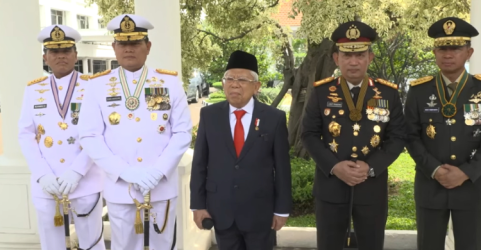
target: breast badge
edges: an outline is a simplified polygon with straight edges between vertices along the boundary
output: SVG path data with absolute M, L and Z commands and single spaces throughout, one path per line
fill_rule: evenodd
M 370 143 L 373 148 L 377 147 L 380 143 L 380 139 L 379 135 L 373 135 L 371 139 L 370 138 Z
M 435 134 L 436 134 L 435 128 L 432 124 L 429 124 L 426 129 L 426 133 L 429 138 L 433 139 L 435 138 Z M 430 119 L 429 122 L 431 123 L 432 121 L 432 119 Z
M 329 143 L 331 151 L 335 152 L 336 154 L 337 152 L 338 145 L 335 140 L 334 138 L 333 141 L 330 143 Z
M 368 104 L 366 109 L 366 113 L 369 120 L 377 122 L 381 122 L 385 123 L 389 122 L 390 119 L 390 115 L 389 106 L 388 100 L 380 99 L 372 99 L 368 101 Z
M 116 112 L 112 112 L 109 116 L 109 121 L 111 125 L 118 125 L 120 121 L 121 117 L 121 115 L 120 114 Z
M 328 127 L 329 131 L 333 137 L 336 137 L 340 135 L 341 129 L 341 125 L 338 123 L 334 121 L 331 121 Z
M 163 115 L 163 120 L 168 120 L 168 115 L 169 114 L 165 113 Z M 261 120 L 258 120 L 260 119 L 256 120 L 256 127 L 258 127 L 258 122 Z
M 437 100 L 436 96 L 433 94 L 429 97 L 430 102 L 426 104 L 428 105 L 428 106 L 432 108 L 436 106 L 438 104 L 433 101 Z
M 51 148 L 53 145 L 53 141 L 52 137 L 48 136 L 44 139 L 44 144 L 46 148 Z
M 168 88 L 164 88 L 160 87 L 158 88 L 145 88 L 145 100 L 147 104 L 147 108 L 149 111 L 170 110 L 171 108 L 169 90 Z
M 41 136 L 45 134 L 45 130 L 43 126 L 44 125 L 39 124 L 37 127 L 37 130 L 36 137 L 35 137 L 38 144 L 40 142 Z
M 165 131 L 165 127 L 163 125 L 159 125 L 157 131 L 159 133 L 163 133 Z
M 470 100 L 468 101 L 478 104 L 478 102 L 481 102 L 481 92 L 476 93 L 478 94 L 474 94 L 472 95 Z
M 366 146 L 364 146 L 361 151 L 364 155 L 367 155 L 369 152 L 369 148 Z
M 157 113 L 151 113 L 150 116 L 152 121 L 156 121 L 158 116 Z
M 359 133 L 361 126 L 356 122 L 353 126 L 353 132 L 354 130 L 353 134 L 354 136 L 358 136 L 359 134 Z
M 58 122 L 58 126 L 63 130 L 66 130 L 68 128 L 68 124 L 64 122 Z

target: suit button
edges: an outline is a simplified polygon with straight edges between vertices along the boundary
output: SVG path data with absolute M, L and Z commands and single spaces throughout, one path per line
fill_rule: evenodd
M 142 140 L 143 139 L 139 137 L 138 139 L 137 137 L 137 142 L 139 142 L 139 144 Z
M 451 139 L 451 141 L 455 142 L 456 141 L 456 137 L 454 136 L 452 136 Z
M 239 168 L 239 166 L 237 165 L 235 165 L 235 169 L 238 170 Z
M 60 162 L 63 163 L 66 161 L 62 158 L 61 160 L 60 158 Z
M 238 185 L 234 185 L 234 188 L 237 189 L 238 187 Z
M 142 158 L 140 157 L 137 158 L 138 162 L 142 162 Z
M 456 156 L 455 155 L 451 155 L 451 159 L 454 160 L 456 159 Z

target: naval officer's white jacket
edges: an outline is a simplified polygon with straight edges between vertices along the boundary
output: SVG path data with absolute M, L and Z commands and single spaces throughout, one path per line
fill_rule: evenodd
M 133 113 L 126 108 L 125 97 L 120 83 L 119 68 L 93 76 L 90 81 L 93 87 L 86 94 L 86 102 L 82 109 L 82 116 L 89 119 L 82 119 L 79 124 L 80 132 L 80 141 L 85 151 L 89 154 L 96 164 L 106 172 L 104 195 L 108 202 L 128 204 L 133 203 L 128 191 L 128 184 L 118 176 L 128 168 L 157 168 L 162 172 L 163 176 L 156 188 L 151 191 L 151 202 L 171 199 L 178 195 L 178 174 L 177 165 L 189 146 L 192 138 L 191 132 L 192 124 L 185 93 L 180 80 L 176 77 L 176 73 L 149 68 L 147 78 L 140 95 L 140 105 Z M 154 111 L 148 109 L 146 97 L 147 89 L 155 89 L 162 95 L 161 102 Z M 134 85 L 134 80 L 139 81 L 143 68 L 135 72 L 125 71 L 128 85 L 132 96 L 139 82 Z M 140 201 L 144 200 L 141 192 L 132 190 L 132 195 Z M 117 124 L 112 124 L 111 119 L 114 112 L 121 117 Z
M 82 110 L 85 100 L 84 96 L 90 83 L 84 79 L 89 78 L 78 73 L 77 79 L 72 79 L 74 72 L 72 73 L 60 79 L 56 79 L 57 89 L 52 89 L 51 80 L 54 75 L 40 78 L 29 83 L 25 90 L 19 123 L 19 141 L 23 154 L 27 161 L 31 172 L 32 193 L 34 197 L 54 199 L 53 197 L 44 193 L 38 181 L 44 175 L 52 173 L 58 177 L 65 171 L 70 169 L 83 176 L 74 192 L 68 195 L 72 199 L 98 193 L 102 190 L 104 173 L 97 167 L 80 145 L 78 127 L 75 123 L 76 111 Z M 65 119 L 62 119 L 54 99 L 57 92 L 61 106 L 64 102 L 68 109 Z M 71 100 L 65 100 L 71 80 L 75 82 Z M 59 122 L 67 124 L 65 131 L 60 127 Z M 78 114 L 78 121 L 89 118 Z

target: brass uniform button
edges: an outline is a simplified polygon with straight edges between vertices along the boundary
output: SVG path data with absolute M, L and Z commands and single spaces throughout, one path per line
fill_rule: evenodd
M 139 142 L 139 144 L 142 140 L 143 139 L 139 137 L 138 139 L 137 137 L 137 142 Z
M 452 124 L 455 124 L 456 122 L 455 118 L 454 120 L 453 118 L 451 121 Z
M 339 115 L 343 115 L 344 114 L 344 110 L 340 109 L 342 110 L 339 110 Z
M 353 152 L 356 152 L 357 151 L 357 147 L 355 145 L 352 149 Z
M 455 142 L 456 141 L 456 137 L 454 136 L 452 136 L 451 139 L 451 141 Z
M 456 156 L 455 155 L 451 155 L 451 159 L 454 160 L 456 159 Z
M 141 120 L 139 119 L 141 118 L 137 117 L 135 118 L 136 122 L 139 122 Z
M 62 145 L 62 141 L 60 139 L 58 142 L 58 145 Z
M 59 86 L 58 89 L 61 90 L 64 88 L 61 86 Z
M 355 135 L 353 136 L 358 136 L 358 132 L 356 131 L 355 130 L 353 134 Z
M 142 158 L 140 157 L 137 158 L 138 162 L 142 162 Z
M 60 162 L 63 163 L 66 161 L 62 158 L 61 160 L 60 158 Z

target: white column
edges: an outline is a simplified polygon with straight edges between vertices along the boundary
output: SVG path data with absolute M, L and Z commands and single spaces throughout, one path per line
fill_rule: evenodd
M 181 67 L 181 44 L 180 21 L 180 5 L 179 0 L 165 0 L 161 1 L 141 0 L 135 0 L 135 13 L 148 19 L 153 24 L 154 29 L 149 32 L 149 38 L 152 43 L 152 47 L 146 63 L 151 68 L 159 68 L 178 71 L 180 77 L 182 76 Z
M 14 25 L 0 25 L 0 34 L 10 34 L 11 39 L 0 39 L 0 47 L 5 49 L 1 52 L 4 59 L 0 60 L 0 74 L 2 78 L 0 85 L 0 95 L 2 123 L 1 127 L 2 143 L 4 147 L 4 154 L 0 156 L 0 199 L 2 203 L 0 207 L 0 250 L 21 249 L 39 249 L 39 238 L 37 232 L 37 224 L 35 212 L 31 202 L 30 189 L 30 172 L 24 159 L 18 141 L 18 123 L 24 90 L 28 82 L 42 76 L 42 63 L 41 44 L 37 42 L 36 38 L 40 30 L 40 12 L 38 0 L 24 0 L 20 1 L 0 0 L 1 11 L 0 18 L 0 23 L 7 24 L 18 19 L 20 12 L 22 17 L 22 23 L 21 27 Z M 21 57 L 17 54 L 21 50 Z
M 112 60 L 111 59 L 107 59 L 109 60 L 106 60 L 106 69 L 109 70 L 111 69 L 111 64 Z
M 83 74 L 89 74 L 88 68 L 89 68 L 88 58 L 83 58 L 82 60 L 83 70 Z

